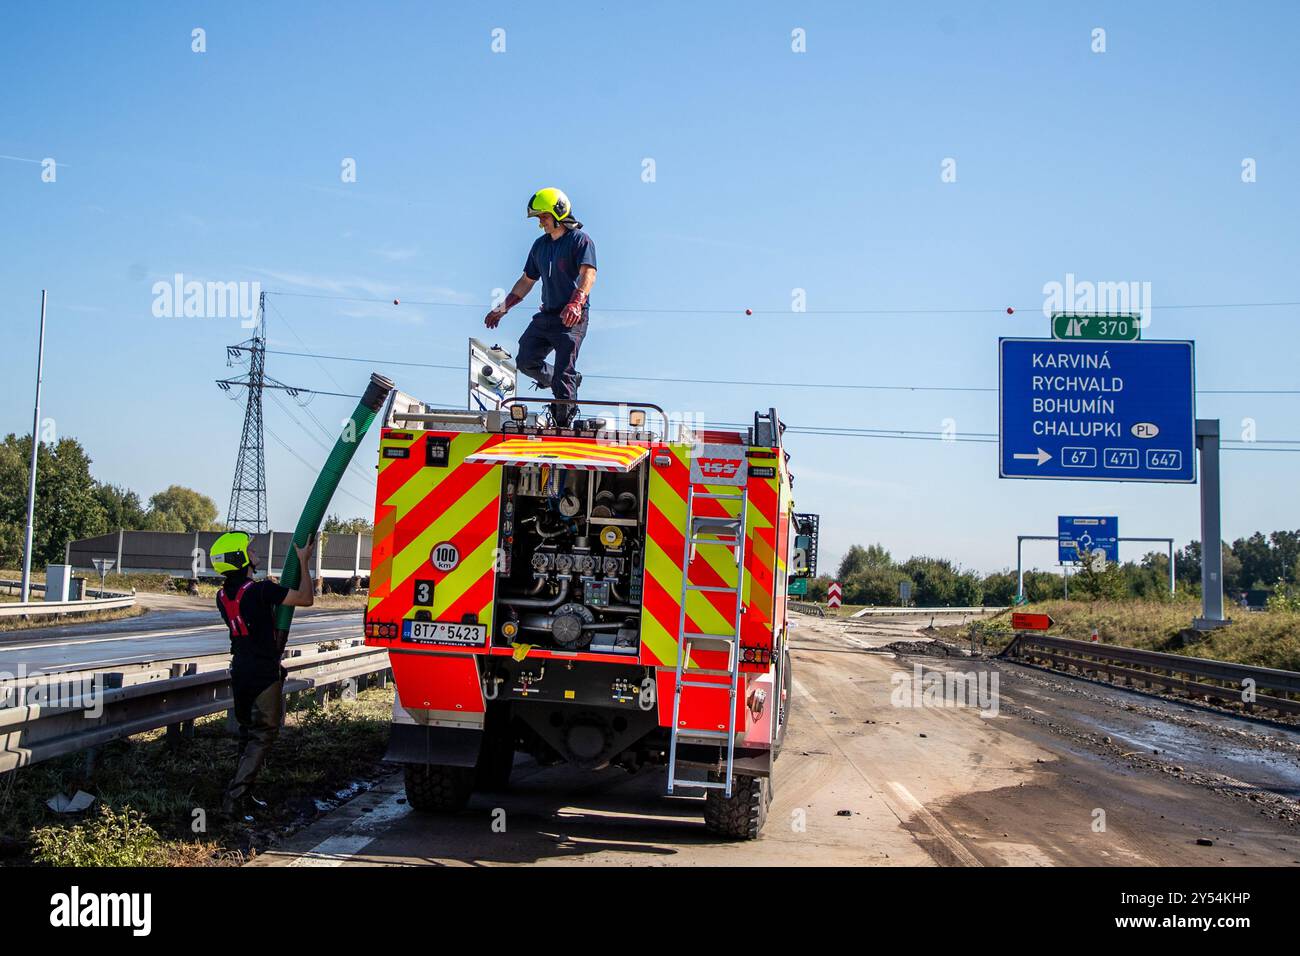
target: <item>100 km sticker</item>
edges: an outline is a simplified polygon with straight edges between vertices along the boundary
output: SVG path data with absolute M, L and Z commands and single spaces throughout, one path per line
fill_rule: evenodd
M 460 558 L 459 549 L 449 541 L 436 544 L 431 551 L 430 560 L 435 569 L 445 572 L 453 570 L 459 564 Z

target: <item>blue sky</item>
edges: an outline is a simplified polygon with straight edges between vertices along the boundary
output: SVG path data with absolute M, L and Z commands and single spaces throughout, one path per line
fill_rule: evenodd
M 154 317 L 152 284 L 172 278 L 259 282 L 271 295 L 272 349 L 461 365 L 493 289 L 511 284 L 537 231 L 521 214 L 528 195 L 543 184 L 565 188 L 597 244 L 601 268 L 582 360 L 587 398 L 642 399 L 731 423 L 774 405 L 788 424 L 939 431 L 950 418 L 960 435 L 996 432 L 997 394 L 640 383 L 597 375 L 995 388 L 999 335 L 1046 335 L 1043 285 L 1066 279 L 1151 282 L 1154 338 L 1194 338 L 1201 388 L 1298 386 L 1296 307 L 1166 310 L 1160 306 L 1295 301 L 1297 181 L 1295 5 L 1123 4 L 661 4 L 555 9 L 535 5 L 158 3 L 130 8 L 58 3 L 7 9 L 0 42 L 0 275 L 2 430 L 28 430 L 40 288 L 50 289 L 44 415 L 88 446 L 97 476 L 149 494 L 177 481 L 227 504 L 242 411 L 211 383 L 227 374 L 224 346 L 248 336 L 235 319 Z M 1118 514 L 1124 535 L 1199 537 L 1196 487 L 999 480 L 995 444 L 788 435 L 799 508 L 823 514 L 824 563 L 855 542 L 880 541 L 896 555 L 941 554 L 983 571 L 1014 564 L 1016 533 L 1053 533 L 1057 514 Z M 314 474 L 280 443 L 315 465 L 351 402 L 318 395 L 306 411 L 287 398 L 267 402 L 269 505 L 276 527 L 293 524 Z M 1225 536 L 1300 525 L 1295 479 L 1300 453 L 1232 449 L 1223 456 Z M 1197 414 L 1221 419 L 1230 438 L 1251 418 L 1259 440 L 1300 439 L 1296 395 L 1200 395 Z M 268 372 L 292 385 L 359 393 L 371 365 L 269 355 Z M 463 373 L 379 365 L 407 392 L 438 400 L 463 396 Z M 370 513 L 373 438 L 334 504 L 345 515 Z M 512 348 L 529 314 L 521 307 L 493 338 Z M 406 300 L 399 307 L 286 293 Z M 57 160 L 57 181 L 41 182 L 43 158 Z M 191 51 L 193 28 L 206 30 L 207 53 Z M 1256 160 L 1257 182 L 1242 183 L 1242 159 Z M 808 312 L 791 312 L 793 289 L 805 289 Z M 339 180 L 344 159 L 356 159 L 357 182 Z M 941 182 L 941 163 L 956 160 L 957 182 Z M 806 31 L 806 53 L 791 51 L 793 29 Z M 1090 50 L 1096 27 L 1105 29 L 1105 53 Z M 1029 558 L 1045 566 L 1055 558 L 1046 544 Z M 505 53 L 491 51 L 496 28 L 505 30 Z

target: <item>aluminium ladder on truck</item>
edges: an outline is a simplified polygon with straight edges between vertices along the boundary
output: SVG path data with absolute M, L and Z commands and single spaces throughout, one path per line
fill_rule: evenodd
M 745 572 L 745 549 L 748 496 L 743 485 L 736 494 L 697 492 L 692 484 L 688 489 L 678 632 L 678 644 L 669 754 L 668 793 L 672 794 L 675 786 L 723 790 L 726 797 L 731 796 L 734 759 L 736 702 L 740 665 L 739 640 Z M 722 781 L 678 779 L 676 775 L 677 749 L 681 737 L 692 739 L 726 740 L 726 764 Z M 731 633 L 689 633 L 686 628 L 687 596 L 691 591 L 734 594 L 735 606 Z M 682 696 L 687 687 L 718 690 L 729 687 L 726 730 L 683 727 L 680 715 Z M 696 585 L 690 582 L 690 565 L 697 546 L 723 547 L 733 552 L 736 570 L 736 587 Z M 725 645 L 728 653 L 727 670 L 688 669 L 691 648 L 697 642 Z M 739 502 L 739 512 L 734 518 L 694 515 L 695 502 L 700 499 Z M 693 680 L 687 674 L 727 675 L 730 684 Z

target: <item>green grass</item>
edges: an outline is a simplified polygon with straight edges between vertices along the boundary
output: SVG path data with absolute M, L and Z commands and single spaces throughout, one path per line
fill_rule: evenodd
M 167 863 L 166 844 L 157 832 L 145 822 L 139 813 L 129 808 L 118 812 L 106 805 L 100 805 L 97 813 L 85 822 L 67 826 L 47 826 L 32 831 L 33 859 L 37 862 L 53 866 L 86 867 L 136 866 L 158 866 Z
M 1056 622 L 1049 634 L 1088 641 L 1095 627 L 1100 642 L 1164 652 L 1295 671 L 1300 671 L 1300 614 L 1275 611 L 1248 612 L 1242 609 L 1229 609 L 1234 621 L 1229 627 L 1202 633 L 1191 631 L 1192 618 L 1199 614 L 1199 605 L 1191 601 L 1167 602 L 1119 601 L 1082 602 L 1057 600 L 1028 605 L 1017 610 L 1049 614 Z M 1004 612 L 989 620 L 974 624 L 987 646 L 997 651 L 1011 640 L 1010 612 Z M 956 640 L 969 639 L 971 625 L 940 628 L 941 635 Z
M 31 618 L 26 620 L 8 617 L 0 619 L 0 632 L 24 631 L 73 623 L 99 622 L 139 616 L 146 612 L 142 607 L 133 607 L 55 615 Z
M 358 781 L 372 780 L 381 773 L 391 715 L 393 688 L 365 690 L 354 699 L 307 704 L 288 713 L 282 730 L 254 790 L 271 807 L 250 826 L 222 818 L 218 811 L 222 792 L 234 768 L 238 740 L 225 730 L 225 713 L 195 721 L 195 737 L 169 743 L 162 729 L 100 747 L 90 777 L 86 776 L 86 754 L 77 754 L 25 768 L 0 778 L 0 842 L 6 862 L 84 865 L 134 865 L 141 862 L 169 865 L 229 865 L 244 861 L 251 833 L 262 846 L 311 818 L 303 809 Z M 80 788 L 97 797 L 96 805 L 80 815 L 63 815 L 49 810 L 44 801 L 59 792 L 71 795 Z

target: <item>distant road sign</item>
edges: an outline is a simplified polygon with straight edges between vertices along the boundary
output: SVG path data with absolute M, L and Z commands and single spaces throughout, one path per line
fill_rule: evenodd
M 1195 483 L 1195 422 L 1194 349 L 1191 341 L 1102 342 L 1005 338 L 999 340 L 1000 388 L 1000 477 L 1183 483 Z
M 1136 314 L 1107 315 L 1093 314 L 1053 313 L 1052 318 L 1052 338 L 1058 340 L 1136 341 L 1140 338 L 1141 316 Z
M 836 608 L 840 607 L 842 602 L 842 592 L 841 585 L 837 582 L 832 582 L 828 588 L 828 598 L 827 603 L 829 607 Z
M 1118 563 L 1118 526 L 1117 517 L 1111 516 L 1090 517 L 1080 516 L 1058 516 L 1058 557 L 1061 564 L 1089 562 L 1098 551 L 1102 552 L 1106 562 Z
M 1013 612 L 1011 622 L 1013 630 L 1027 630 L 1044 631 L 1049 629 L 1055 622 L 1049 615 L 1018 612 Z
M 905 603 L 911 599 L 912 585 L 911 581 L 901 581 L 899 584 L 899 596 L 901 601 Z
M 788 578 L 788 585 L 787 594 L 794 596 L 806 596 L 808 589 L 808 577 Z

